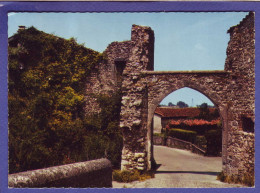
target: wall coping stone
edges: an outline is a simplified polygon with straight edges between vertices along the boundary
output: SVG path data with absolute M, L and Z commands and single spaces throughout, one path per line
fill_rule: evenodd
M 12 174 L 8 174 L 8 188 L 23 188 L 28 187 L 32 188 L 39 187 L 96 187 L 112 187 L 112 167 L 111 162 L 107 159 L 103 158 L 101 159 L 93 160 L 84 162 L 80 162 L 64 165 L 28 171 Z
M 191 146 L 191 147 L 195 149 L 202 154 L 205 155 L 206 151 L 200 148 L 194 144 L 190 142 L 186 141 L 173 137 L 168 136 L 167 141 L 168 139 L 177 141 Z M 186 149 L 189 150 L 193 150 L 191 149 Z

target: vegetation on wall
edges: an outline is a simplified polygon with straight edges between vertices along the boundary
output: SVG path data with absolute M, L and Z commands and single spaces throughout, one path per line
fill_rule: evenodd
M 121 94 L 113 93 L 112 96 L 101 96 L 99 101 L 102 106 L 101 116 L 85 117 L 84 108 L 84 93 L 85 81 L 93 70 L 103 61 L 103 55 L 76 43 L 75 39 L 72 38 L 68 40 L 51 35 L 31 27 L 25 30 L 21 30 L 9 39 L 9 88 L 8 97 L 9 119 L 9 173 L 12 173 L 57 165 L 89 160 L 102 157 L 108 157 L 115 165 L 119 164 L 117 160 L 121 153 L 122 139 L 118 126 L 120 107 L 118 98 Z

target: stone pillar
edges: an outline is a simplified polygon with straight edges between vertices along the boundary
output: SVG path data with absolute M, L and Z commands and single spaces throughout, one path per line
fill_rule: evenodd
M 123 136 L 123 142 L 124 144 L 122 152 L 121 170 L 133 170 L 131 169 L 146 170 L 147 168 L 147 121 L 148 107 L 147 84 L 144 77 L 142 77 L 141 72 L 145 70 L 153 70 L 154 39 L 154 34 L 150 27 L 146 27 L 134 25 L 133 24 L 132 29 L 131 39 L 133 47 L 132 48 L 125 68 L 123 72 L 122 93 L 122 99 L 120 127 L 122 128 Z
M 234 176 L 240 180 L 244 178 L 254 178 L 254 128 L 246 128 L 245 119 L 250 121 L 254 126 L 255 116 L 255 62 L 255 38 L 254 17 L 254 13 L 250 12 L 238 25 L 232 27 L 227 31 L 230 35 L 230 40 L 227 49 L 227 56 L 225 66 L 225 70 L 230 73 L 230 79 L 228 87 L 230 90 L 227 103 L 228 109 L 228 122 L 227 145 L 226 151 L 227 155 L 226 163 L 223 166 L 223 171 L 226 176 Z

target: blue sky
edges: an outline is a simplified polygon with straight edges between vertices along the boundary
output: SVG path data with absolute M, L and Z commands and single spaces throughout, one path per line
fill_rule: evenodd
M 78 43 L 84 43 L 85 46 L 100 52 L 103 52 L 110 43 L 114 41 L 124 41 L 130 39 L 131 28 L 132 24 L 149 26 L 155 31 L 155 70 L 160 71 L 170 70 L 174 71 L 183 70 L 223 70 L 226 56 L 226 49 L 229 39 L 229 35 L 227 31 L 230 27 L 238 24 L 248 13 L 246 12 L 198 12 L 194 13 L 184 12 L 162 12 L 158 13 L 9 13 L 8 22 L 8 35 L 11 36 L 17 31 L 19 25 L 24 25 L 27 27 L 33 26 L 42 31 L 66 38 L 76 37 Z M 160 104 L 167 104 L 171 102 L 175 104 L 179 101 L 183 101 L 189 105 L 195 106 L 205 102 L 212 104 L 205 96 L 189 88 L 183 88 L 167 96 Z

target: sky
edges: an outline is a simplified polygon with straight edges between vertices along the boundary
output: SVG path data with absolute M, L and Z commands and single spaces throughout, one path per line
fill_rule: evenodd
M 229 39 L 228 29 L 233 26 L 238 24 L 249 12 L 176 12 L 142 13 L 26 13 L 12 12 L 8 14 L 8 35 L 9 37 L 16 33 L 19 25 L 23 25 L 27 27 L 33 26 L 42 31 L 49 33 L 68 39 L 74 37 L 78 43 L 83 44 L 87 47 L 102 53 L 110 43 L 116 41 L 123 41 L 130 40 L 131 36 L 131 28 L 132 24 L 149 26 L 154 30 L 155 36 L 154 71 L 161 71 L 198 70 L 224 70 L 226 54 L 226 50 Z M 179 101 L 183 101 L 190 106 L 194 106 L 199 105 L 205 102 L 212 106 L 213 104 L 209 99 L 200 93 L 192 89 L 184 88 L 176 91 L 167 96 L 160 104 L 167 104 L 171 101 L 174 105 Z

